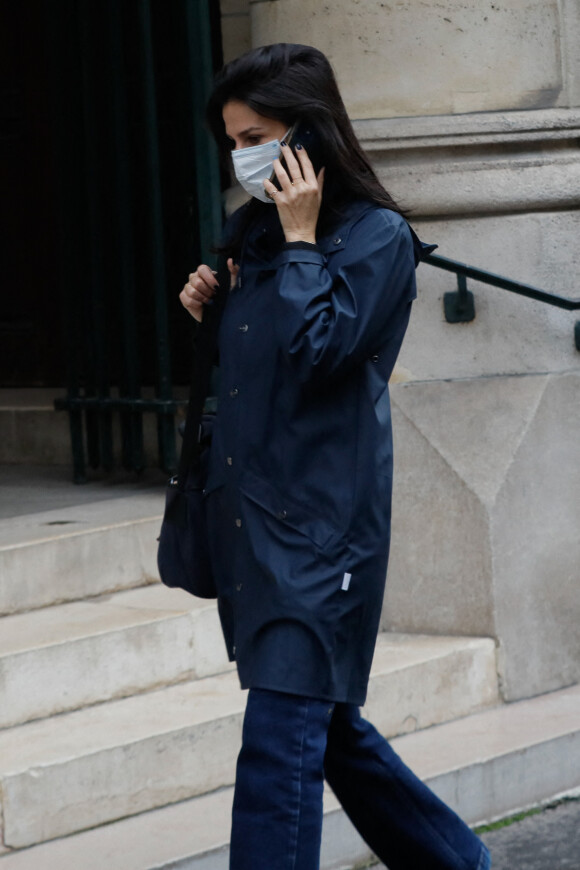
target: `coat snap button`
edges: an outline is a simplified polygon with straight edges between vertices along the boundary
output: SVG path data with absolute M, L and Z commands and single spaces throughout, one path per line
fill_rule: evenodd
M 380 355 L 376 354 L 372 356 L 371 359 L 374 362 L 378 362 L 379 360 L 379 356 Z
M 238 396 L 239 392 L 240 391 L 236 388 L 234 388 L 230 390 L 230 397 L 234 398 Z
M 337 245 L 341 243 L 342 242 L 342 238 L 340 237 L 338 237 L 334 239 L 334 244 Z
M 232 466 L 233 464 L 233 459 L 230 455 L 226 458 L 226 462 L 228 466 Z
M 278 512 L 278 518 L 281 520 L 285 520 L 287 517 L 287 512 L 286 510 L 282 510 Z
M 243 324 L 239 326 L 239 331 L 245 333 L 247 332 L 249 328 L 248 324 Z
M 242 521 L 240 518 L 236 518 L 235 520 L 235 524 L 237 528 L 241 528 L 242 526 Z
M 237 584 L 236 589 L 239 593 L 242 589 L 242 585 L 240 582 L 239 584 Z

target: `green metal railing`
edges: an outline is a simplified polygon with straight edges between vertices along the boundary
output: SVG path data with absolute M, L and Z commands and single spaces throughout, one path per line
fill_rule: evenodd
M 435 267 L 456 274 L 458 290 L 444 294 L 444 310 L 446 321 L 450 323 L 469 322 L 475 318 L 475 302 L 473 294 L 467 288 L 467 278 L 486 284 L 556 307 L 569 311 L 580 310 L 580 298 L 569 298 L 523 283 L 438 255 L 430 254 L 425 257 L 424 262 Z M 574 332 L 575 348 L 580 351 L 580 321 L 576 321 Z
M 187 400 L 175 397 L 174 384 L 188 382 L 192 330 L 176 299 L 187 274 L 200 261 L 212 263 L 210 248 L 219 237 L 222 223 L 220 174 L 216 150 L 204 126 L 204 109 L 213 77 L 212 47 L 217 43 L 214 0 L 172 0 L 172 4 L 155 4 L 150 0 L 65 0 L 69 16 L 47 22 L 52 43 L 58 166 L 61 183 L 61 278 L 67 370 L 67 396 L 55 402 L 55 408 L 69 413 L 74 477 L 79 484 L 87 479 L 87 466 L 110 471 L 116 463 L 115 420 L 120 420 L 122 467 L 139 472 L 145 467 L 143 413 L 153 414 L 156 422 L 159 467 L 172 474 L 177 466 L 176 415 Z

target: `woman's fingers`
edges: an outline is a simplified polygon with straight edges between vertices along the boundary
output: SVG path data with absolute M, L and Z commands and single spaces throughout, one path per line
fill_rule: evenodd
M 199 322 L 201 322 L 203 317 L 203 303 L 199 300 L 195 299 L 193 295 L 193 290 L 189 284 L 184 287 L 179 296 L 180 301 L 183 306 L 188 312 L 192 316 Z
M 232 288 L 235 286 L 240 268 L 240 266 L 235 264 L 232 258 L 228 258 L 227 263 L 228 268 L 230 273 L 230 287 Z
M 182 304 L 194 318 L 201 322 L 202 317 L 203 305 L 208 303 L 214 295 L 218 286 L 216 275 L 207 265 L 201 265 L 195 272 L 190 274 L 187 282 L 180 294 L 180 300 Z
M 306 149 L 297 142 L 295 154 L 290 147 L 286 147 L 283 152 L 283 155 L 287 165 L 291 179 L 291 183 L 295 184 L 301 181 L 305 181 L 310 184 L 316 184 L 316 175 Z
M 297 146 L 297 152 L 299 156 L 300 163 L 289 146 L 285 146 L 282 155 L 286 164 L 286 169 L 279 157 L 272 163 L 282 191 L 290 201 L 294 195 L 318 189 L 318 180 L 311 162 L 305 149 L 301 146 Z M 268 179 L 264 181 L 264 186 L 267 192 L 271 197 L 275 197 L 280 190 Z M 304 187 L 305 183 L 309 187 Z
M 312 163 L 305 148 L 299 144 L 297 144 L 296 149 L 301 170 L 301 174 L 305 181 L 311 184 L 316 183 L 317 179 Z
M 302 155 L 297 159 L 288 146 L 284 146 L 282 153 L 286 163 L 286 169 L 278 158 L 273 163 L 281 187 L 280 191 L 268 178 L 264 182 L 264 188 L 276 205 L 283 231 L 288 242 L 299 241 L 314 243 L 316 239 L 316 230 L 321 203 L 323 172 L 317 177 L 307 154 Z
M 306 149 L 298 143 L 295 152 L 287 145 L 283 144 L 282 154 L 288 170 L 283 173 L 291 186 L 295 186 L 297 183 L 305 181 L 310 184 L 316 184 L 316 176 L 311 162 L 308 156 Z M 283 177 L 278 176 L 281 183 Z M 282 165 L 279 160 L 280 166 Z
M 295 184 L 296 182 L 304 180 L 301 166 L 298 162 L 290 146 L 283 144 L 282 155 L 283 156 L 287 166 L 291 184 Z
M 196 272 L 189 276 L 190 282 L 192 278 L 197 279 L 195 282 L 198 290 L 207 295 L 211 298 L 214 294 L 218 287 L 217 274 L 206 265 L 200 265 L 196 271 Z
M 291 185 L 291 181 L 285 168 L 279 158 L 276 158 L 273 162 L 274 171 L 283 190 L 289 188 Z M 268 178 L 267 180 L 270 186 L 275 188 L 275 186 Z

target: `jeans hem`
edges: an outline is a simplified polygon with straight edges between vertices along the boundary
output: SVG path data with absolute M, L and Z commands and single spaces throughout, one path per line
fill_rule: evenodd
M 476 870 L 490 870 L 491 866 L 491 857 L 489 852 L 486 846 L 482 845 L 480 857 Z

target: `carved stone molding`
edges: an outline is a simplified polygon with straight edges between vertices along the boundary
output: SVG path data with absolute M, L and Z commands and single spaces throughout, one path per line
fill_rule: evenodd
M 417 217 L 461 216 L 552 209 L 575 208 L 580 204 L 580 111 L 576 109 L 551 109 L 528 112 L 508 112 L 459 116 L 384 119 L 355 122 L 356 132 L 385 186 L 410 206 Z

